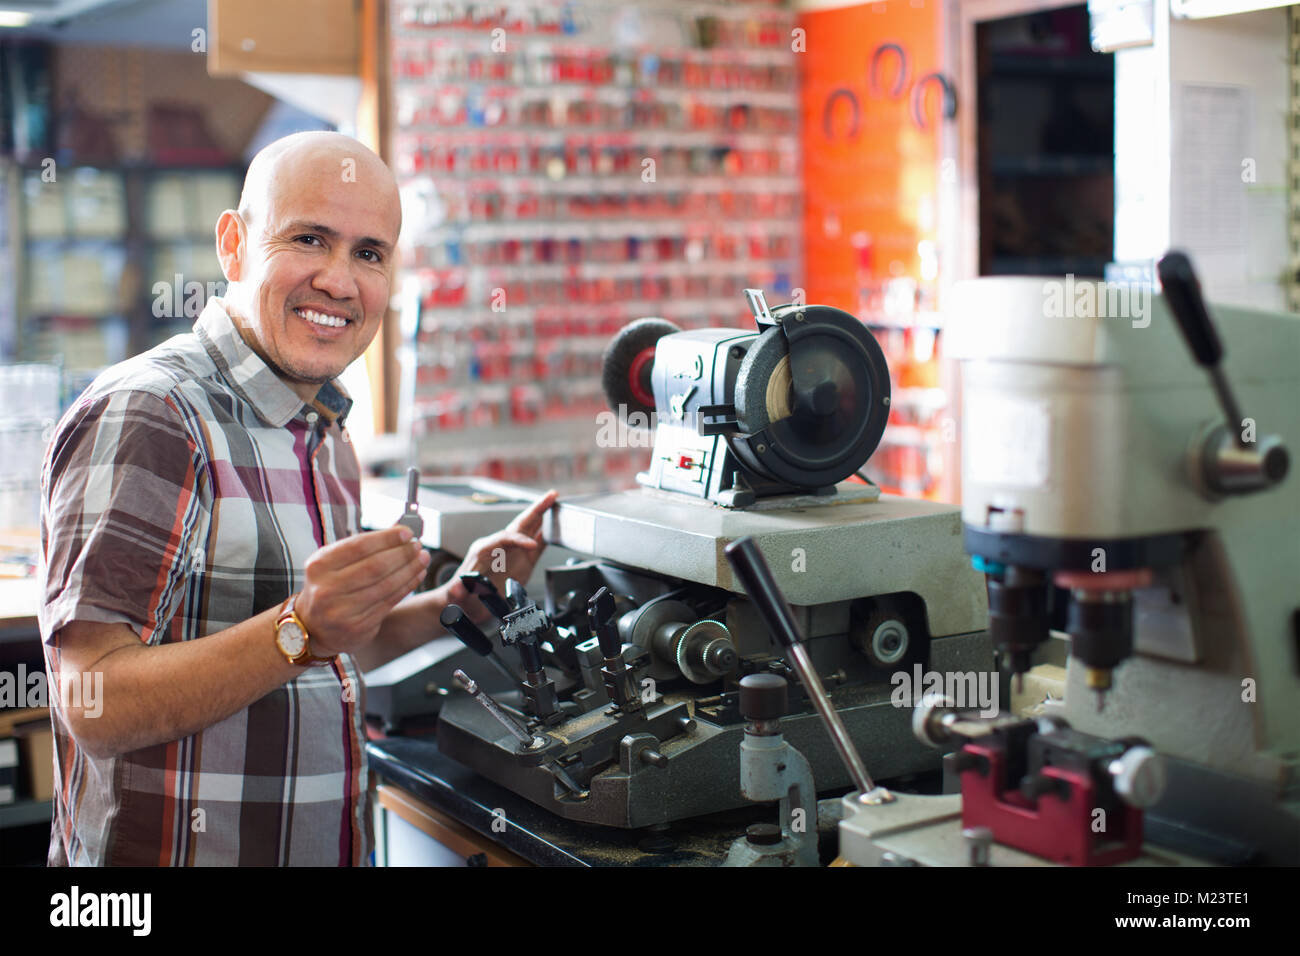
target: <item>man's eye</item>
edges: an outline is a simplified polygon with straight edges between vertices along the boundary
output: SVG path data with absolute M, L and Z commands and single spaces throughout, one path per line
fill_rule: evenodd
M 312 235 L 304 235 L 296 238 L 295 242 L 319 243 L 319 237 Z
M 366 249 L 361 251 L 357 254 L 370 257 L 365 261 L 374 262 L 380 262 L 381 258 L 379 254 L 373 250 Z

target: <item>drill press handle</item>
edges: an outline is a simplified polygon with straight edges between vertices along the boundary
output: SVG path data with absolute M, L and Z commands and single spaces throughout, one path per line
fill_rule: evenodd
M 1158 262 L 1157 269 L 1164 295 L 1182 334 L 1198 364 L 1209 369 L 1218 365 L 1225 353 L 1201 292 L 1200 284 L 1188 257 L 1180 251 L 1170 251 Z
M 1245 438 L 1244 416 L 1224 373 L 1222 363 L 1225 352 L 1201 292 L 1200 284 L 1189 259 L 1183 252 L 1170 251 L 1158 262 L 1157 269 L 1164 297 L 1195 360 L 1207 370 L 1226 418 L 1226 424 L 1215 429 L 1204 439 L 1195 477 L 1213 493 L 1221 495 L 1246 493 L 1269 489 L 1281 482 L 1289 471 L 1289 453 L 1278 435 L 1268 435 L 1249 442 Z

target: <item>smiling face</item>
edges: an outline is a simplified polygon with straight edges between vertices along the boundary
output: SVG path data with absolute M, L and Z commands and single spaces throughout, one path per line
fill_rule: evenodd
M 216 227 L 218 252 L 228 283 L 226 307 L 248 344 L 306 401 L 364 352 L 380 327 L 390 296 L 401 217 L 396 183 L 386 165 L 362 145 L 339 134 L 317 133 L 295 135 L 267 146 L 251 163 L 239 211 L 226 210 Z

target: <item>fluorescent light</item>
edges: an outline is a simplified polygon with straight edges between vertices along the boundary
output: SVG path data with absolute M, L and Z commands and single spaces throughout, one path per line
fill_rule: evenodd
M 31 12 L 18 10 L 6 9 L 0 9 L 0 28 L 19 28 L 27 26 L 32 17 Z
M 1265 9 L 1289 6 L 1294 0 L 1171 0 L 1170 11 L 1173 16 L 1183 18 L 1205 18 L 1244 13 Z

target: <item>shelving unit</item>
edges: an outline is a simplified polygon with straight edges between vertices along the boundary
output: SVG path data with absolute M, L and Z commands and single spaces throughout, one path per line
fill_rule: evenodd
M 567 494 L 627 485 L 649 462 L 648 443 L 602 448 L 601 358 L 607 342 L 629 321 L 654 314 L 690 327 L 748 325 L 743 288 L 762 286 L 773 301 L 790 294 L 802 258 L 796 64 L 790 41 L 795 16 L 775 3 L 525 3 L 503 11 L 402 0 L 391 10 L 392 156 L 403 190 L 407 282 L 403 320 L 406 413 L 417 462 L 427 475 L 478 474 L 516 483 L 563 486 Z
M 57 167 L 51 181 L 40 166 L 17 171 L 13 262 L 17 288 L 13 357 L 24 362 L 55 362 L 69 372 L 68 386 L 74 392 L 96 371 L 191 327 L 202 301 L 184 293 L 194 283 L 205 290 L 222 279 L 211 229 L 219 211 L 237 204 L 242 171 L 229 167 L 161 167 L 131 165 L 108 168 Z M 180 276 L 180 295 L 169 292 Z M 167 283 L 168 293 L 158 291 L 158 282 Z

